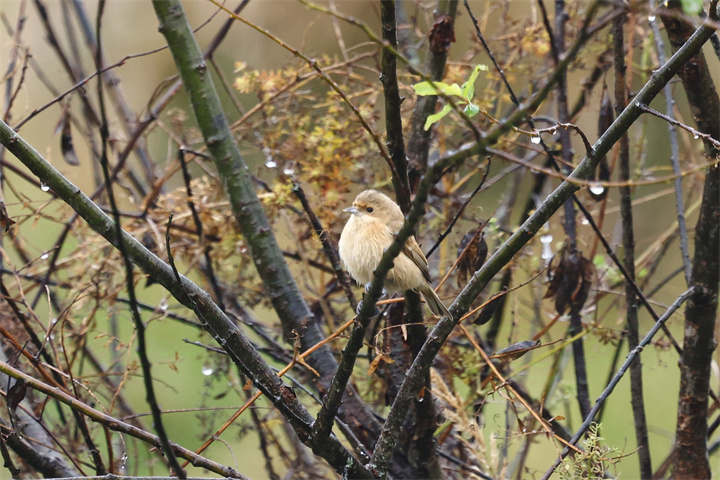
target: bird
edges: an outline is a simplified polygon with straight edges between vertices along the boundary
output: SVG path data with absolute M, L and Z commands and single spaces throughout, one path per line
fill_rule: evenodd
M 374 189 L 368 189 L 358 194 L 351 206 L 342 211 L 352 214 L 343 229 L 338 244 L 340 257 L 346 269 L 358 284 L 367 284 L 372 281 L 376 269 L 385 251 L 391 244 L 404 223 L 404 216 L 399 206 L 388 196 Z M 406 242 L 401 253 L 394 260 L 394 265 L 388 273 L 384 285 L 387 292 L 396 293 L 411 290 L 418 291 L 425 299 L 427 306 L 435 316 L 452 318 L 447 308 L 434 291 L 429 272 L 428 262 L 414 236 L 410 236 Z

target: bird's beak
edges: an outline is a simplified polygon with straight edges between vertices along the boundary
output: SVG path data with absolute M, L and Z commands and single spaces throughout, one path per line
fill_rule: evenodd
M 345 212 L 350 213 L 354 215 L 358 215 L 359 214 L 359 210 L 355 207 L 353 206 L 343 210 L 343 212 Z

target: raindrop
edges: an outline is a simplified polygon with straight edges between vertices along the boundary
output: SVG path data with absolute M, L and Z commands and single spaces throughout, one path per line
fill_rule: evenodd
M 47 185 L 43 183 L 41 183 L 40 187 L 43 192 L 48 192 L 50 189 L 51 188 Z
M 595 184 L 589 187 L 590 192 L 594 194 L 595 195 L 601 195 L 605 192 L 605 187 L 601 185 Z
M 48 253 L 44 253 L 39 257 L 43 260 L 45 260 L 49 258 L 49 254 Z
M 277 167 L 277 163 L 274 160 L 270 159 L 266 161 L 265 165 L 268 169 L 269 168 L 273 169 Z
M 583 218 L 581 221 L 581 224 L 584 225 L 589 225 L 590 223 L 588 219 L 587 218 Z
M 162 312 L 167 312 L 168 308 L 168 304 L 166 300 L 164 299 L 160 302 L 159 306 L 159 310 Z
M 214 370 L 211 366 L 207 365 L 204 365 L 202 368 L 201 373 L 205 376 L 209 376 L 213 374 Z
M 538 135 L 532 135 L 530 141 L 531 139 L 531 143 L 536 144 L 540 144 L 541 140 L 541 137 Z
M 552 250 L 550 245 L 553 240 L 553 236 L 550 234 L 543 234 L 540 238 L 542 245 L 542 251 L 541 258 L 547 262 L 551 260 L 553 256 Z
M 294 169 L 290 167 L 286 167 L 283 169 L 283 173 L 286 175 L 293 175 L 294 173 Z
M 699 137 L 699 136 L 698 134 L 694 134 L 693 138 L 696 139 L 700 138 Z
M 656 16 L 654 15 L 649 15 L 648 17 L 648 21 L 653 22 L 656 20 Z
M 556 135 L 558 130 L 556 129 L 558 128 L 553 128 L 550 133 L 553 135 Z

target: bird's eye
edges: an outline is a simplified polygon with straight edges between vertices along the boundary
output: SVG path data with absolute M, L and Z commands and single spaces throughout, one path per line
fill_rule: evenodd
M 367 207 L 366 210 L 368 213 L 372 213 L 373 212 L 373 208 L 371 207 Z

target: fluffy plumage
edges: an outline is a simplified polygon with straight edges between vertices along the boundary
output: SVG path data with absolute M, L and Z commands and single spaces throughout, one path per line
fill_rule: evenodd
M 361 192 L 356 198 L 351 208 L 343 210 L 352 214 L 344 228 L 339 241 L 339 254 L 348 272 L 359 284 L 366 284 L 373 279 L 373 274 L 383 255 L 404 223 L 404 217 L 400 208 L 395 202 L 381 192 L 372 189 Z M 394 265 L 387 275 L 384 287 L 391 293 L 403 292 L 407 290 L 416 290 L 422 294 L 433 315 L 450 317 L 450 313 L 433 289 L 429 273 L 427 260 L 414 237 L 409 237 L 402 252 L 394 261 Z

